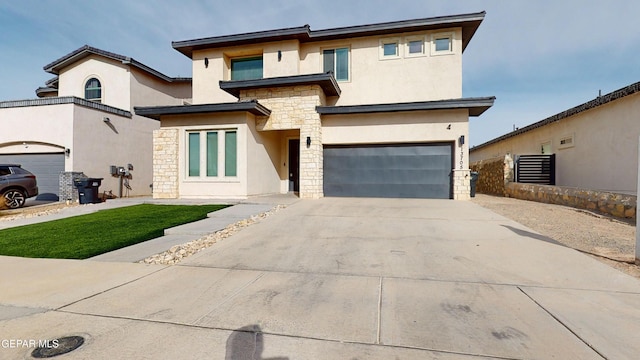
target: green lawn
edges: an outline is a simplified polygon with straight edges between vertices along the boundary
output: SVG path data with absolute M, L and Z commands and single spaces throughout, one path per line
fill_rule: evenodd
M 160 205 L 143 204 L 133 206 L 100 211 L 95 213 L 42 223 L 0 230 L 0 255 L 43 258 L 84 259 L 134 244 L 158 237 L 163 236 L 164 229 L 206 218 L 207 213 L 222 209 L 227 205 L 202 205 L 198 206 L 176 205 Z

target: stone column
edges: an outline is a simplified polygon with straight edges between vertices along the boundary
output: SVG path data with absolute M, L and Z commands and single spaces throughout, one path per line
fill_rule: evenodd
M 470 169 L 465 169 L 459 170 L 453 169 L 453 198 L 456 200 L 470 200 Z
M 79 200 L 78 190 L 74 185 L 74 180 L 81 178 L 86 178 L 87 176 L 82 172 L 61 172 L 59 175 L 59 201 L 64 202 L 68 201 L 71 202 L 78 202 Z
M 317 199 L 323 197 L 323 146 L 321 141 L 322 135 L 319 114 L 315 113 L 315 117 L 312 113 L 307 116 L 316 118 L 307 120 L 306 119 L 300 131 L 300 172 L 299 176 L 300 186 L 300 198 L 309 199 Z M 310 145 L 307 147 L 307 136 L 310 140 Z
M 167 129 L 161 128 L 153 132 L 153 144 L 154 148 L 153 157 L 153 198 L 179 198 L 179 193 L 178 191 L 179 187 L 178 144 L 178 129 Z

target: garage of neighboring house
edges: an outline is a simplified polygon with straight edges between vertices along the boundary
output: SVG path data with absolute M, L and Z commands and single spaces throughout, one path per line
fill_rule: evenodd
M 25 169 L 29 171 L 35 175 L 37 180 L 39 191 L 38 199 L 47 200 L 58 200 L 59 190 L 59 174 L 65 170 L 65 155 L 63 151 L 59 153 L 16 154 L 0 154 L 0 163 L 20 164 Z
M 324 145 L 323 155 L 324 161 L 324 196 L 361 197 L 410 198 L 437 198 L 448 199 L 452 197 L 453 143 L 421 143 L 416 144 L 369 144 L 347 145 Z

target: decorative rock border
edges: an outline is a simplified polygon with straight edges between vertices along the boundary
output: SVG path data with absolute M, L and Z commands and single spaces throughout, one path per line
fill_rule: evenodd
M 507 197 L 553 204 L 563 205 L 583 209 L 595 211 L 616 217 L 636 219 L 636 215 L 637 197 L 633 195 L 596 191 L 573 188 L 554 186 L 517 183 L 509 183 L 506 187 L 505 192 Z
M 143 260 L 138 263 L 151 264 L 173 265 L 179 263 L 183 259 L 211 246 L 216 243 L 236 233 L 242 229 L 260 221 L 272 215 L 278 211 L 286 207 L 285 205 L 278 205 L 267 211 L 227 226 L 223 229 L 187 243 L 173 246 L 169 250 L 149 257 Z

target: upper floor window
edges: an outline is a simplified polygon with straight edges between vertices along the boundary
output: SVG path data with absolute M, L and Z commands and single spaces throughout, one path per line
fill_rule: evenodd
M 102 96 L 102 91 L 101 84 L 99 80 L 95 78 L 91 78 L 86 82 L 85 87 L 85 99 L 90 101 L 101 102 Z
M 337 48 L 335 49 L 327 49 L 323 50 L 323 72 L 333 71 L 336 80 L 345 81 L 349 80 L 349 48 Z
M 437 34 L 433 35 L 432 46 L 432 55 L 450 54 L 453 53 L 453 35 L 450 33 L 445 33 L 443 34 Z
M 256 56 L 258 57 L 241 58 L 235 59 L 231 59 L 231 80 L 244 80 L 263 79 L 263 56 Z
M 399 58 L 400 54 L 399 47 L 400 49 L 399 43 L 400 45 L 400 39 L 396 38 L 390 39 L 384 39 L 380 40 L 379 51 L 379 58 L 385 60 L 383 59 L 388 59 Z

